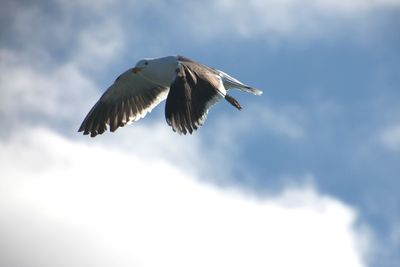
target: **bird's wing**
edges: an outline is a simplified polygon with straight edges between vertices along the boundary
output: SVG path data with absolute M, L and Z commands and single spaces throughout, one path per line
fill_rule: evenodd
M 140 75 L 133 72 L 133 69 L 129 69 L 118 77 L 114 83 L 110 86 L 89 112 L 82 123 L 78 131 L 85 134 L 89 134 L 93 137 L 106 131 L 108 124 L 112 132 L 128 123 L 142 118 L 157 105 L 166 98 L 169 88 L 167 87 L 158 85 Z
M 175 80 L 170 87 L 170 91 L 167 98 L 165 110 L 165 114 L 167 122 L 175 132 L 186 134 L 187 132 L 191 133 L 204 123 L 208 113 L 208 109 L 218 101 L 224 98 L 226 94 L 225 90 L 221 87 L 222 83 L 219 76 L 216 75 L 204 66 L 194 62 L 181 62 L 181 64 Z

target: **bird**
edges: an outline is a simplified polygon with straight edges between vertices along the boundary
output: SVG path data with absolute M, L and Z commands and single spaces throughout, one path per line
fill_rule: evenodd
M 134 67 L 129 69 L 117 77 L 113 84 L 108 88 L 87 114 L 78 130 L 84 134 L 93 137 L 104 133 L 108 129 L 112 132 L 125 125 L 138 120 L 142 118 L 161 102 L 166 99 L 165 110 L 165 116 L 167 124 L 172 127 L 173 131 L 184 135 L 192 133 L 205 123 L 209 108 L 220 100 L 224 99 L 240 111 L 242 108 L 238 101 L 227 93 L 228 89 L 235 88 L 256 95 L 262 95 L 262 91 L 247 85 L 234 78 L 222 71 L 202 64 L 180 55 L 155 58 L 145 58 L 138 61 Z

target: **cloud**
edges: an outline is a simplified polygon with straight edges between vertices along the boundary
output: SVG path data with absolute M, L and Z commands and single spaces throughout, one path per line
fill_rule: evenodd
M 93 51 L 86 51 L 96 57 L 101 53 L 105 59 L 114 53 L 128 50 L 131 54 L 140 55 L 140 51 L 162 52 L 169 44 L 179 48 L 189 40 L 194 40 L 198 43 L 211 42 L 221 38 L 238 39 L 255 39 L 266 40 L 272 43 L 280 43 L 286 40 L 305 40 L 318 38 L 327 39 L 346 33 L 358 36 L 373 35 L 373 29 L 382 10 L 390 10 L 400 7 L 400 0 L 367 1 L 359 0 L 342 1 L 324 0 L 308 0 L 304 1 L 288 0 L 253 0 L 244 2 L 231 0 L 207 0 L 200 3 L 195 1 L 146 1 L 128 1 L 116 2 L 103 0 L 94 6 L 88 1 L 66 1 L 60 0 L 49 5 L 45 2 L 30 4 L 11 1 L 4 4 L 2 15 L 7 22 L 1 27 L 4 37 L 2 41 L 31 51 L 38 47 L 46 48 L 50 53 L 59 52 L 60 47 L 69 48 L 62 52 L 67 54 L 80 49 L 80 46 L 94 47 Z M 93 42 L 100 42 L 103 46 L 92 46 Z M 161 44 L 164 49 L 153 46 Z M 24 44 L 29 39 L 29 48 Z
M 93 7 L 86 1 L 57 1 L 55 5 L 38 4 L 23 4 L 14 1 L 6 2 L 2 11 L 6 23 L 1 24 L 3 37 L 0 46 L 0 87 L 6 89 L 1 91 L 0 114 L 4 119 L 16 115 L 20 121 L 25 119 L 27 113 L 48 117 L 52 115 L 59 119 L 69 112 L 83 114 L 82 110 L 75 110 L 83 100 L 93 96 L 87 103 L 93 103 L 97 92 L 96 88 L 106 88 L 118 74 L 110 75 L 108 66 L 122 59 L 118 55 L 134 54 L 139 57 L 149 44 L 145 40 L 151 40 L 172 28 L 169 39 L 186 40 L 188 35 L 194 38 L 198 37 L 204 41 L 227 35 L 241 37 L 265 38 L 262 36 L 276 36 L 303 35 L 313 31 L 323 34 L 327 31 L 324 26 L 331 23 L 318 23 L 331 18 L 340 23 L 347 21 L 339 19 L 344 16 L 354 17 L 365 16 L 377 9 L 395 7 L 399 6 L 399 1 L 330 1 L 314 0 L 300 2 L 291 0 L 249 1 L 244 4 L 240 2 L 222 0 L 203 3 L 191 2 L 166 4 L 162 2 L 153 3 L 136 2 L 126 3 L 126 9 L 122 10 L 120 4 L 105 0 Z M 273 129 L 296 138 L 303 135 L 303 130 L 267 111 L 263 113 Z M 164 26 L 161 30 L 150 23 L 146 14 L 156 17 Z M 185 23 L 176 24 L 174 13 L 178 14 Z M 143 42 L 140 47 L 128 48 L 139 39 Z M 95 84 L 106 75 L 108 80 L 100 85 Z M 125 10 L 132 10 L 136 15 L 126 15 Z M 240 16 L 228 19 L 240 9 Z M 72 111 L 65 103 L 75 103 Z M 13 107 L 18 98 L 18 108 Z
M 9 125 L 8 129 L 26 123 L 47 124 L 51 121 L 71 127 L 78 128 L 77 121 L 98 98 L 99 92 L 96 88 L 107 87 L 112 81 L 113 76 L 107 83 L 100 86 L 96 84 L 108 66 L 113 62 L 123 47 L 124 38 L 117 21 L 107 18 L 105 8 L 96 8 L 87 13 L 87 20 L 83 21 L 78 5 L 67 1 L 59 1 L 57 5 L 22 5 L 18 2 L 5 4 L 7 18 L 13 14 L 9 19 L 9 27 L 4 30 L 5 34 L 10 33 L 10 38 L 5 39 L 0 42 L 0 87 L 4 89 L 0 91 L 0 117 Z M 94 23 L 93 16 L 97 15 L 103 18 Z
M 9 139 L 0 143 L 0 229 L 2 238 L 0 242 L 1 266 L 8 266 L 161 266 L 295 266 L 365 266 L 364 256 L 366 246 L 360 246 L 360 240 L 366 240 L 366 234 L 358 230 L 357 211 L 336 199 L 319 193 L 311 186 L 288 188 L 276 196 L 256 198 L 233 189 L 221 189 L 199 182 L 195 174 L 185 171 L 166 159 L 150 160 L 131 150 L 124 151 L 100 144 L 71 141 L 44 127 L 12 134 Z
M 74 62 L 78 65 L 90 69 L 103 69 L 105 65 L 109 64 L 115 60 L 115 58 L 119 56 L 119 52 L 123 47 L 124 40 L 125 38 L 119 26 L 115 21 L 106 19 L 95 25 L 92 25 L 80 33 L 77 50 L 71 59 Z
M 1 138 L 0 167 L 1 253 L 4 266 L 36 265 L 45 266 L 105 266 L 160 265 L 166 262 L 177 266 L 194 265 L 194 258 L 204 265 L 233 265 L 253 259 L 254 264 L 325 266 L 330 263 L 347 266 L 364 266 L 363 251 L 371 246 L 368 235 L 358 227 L 356 210 L 337 200 L 320 194 L 316 189 L 299 187 L 285 191 L 279 196 L 257 200 L 238 192 L 224 191 L 198 183 L 205 171 L 215 180 L 229 176 L 230 165 L 237 163 L 227 161 L 226 155 L 232 156 L 231 144 L 222 131 L 217 142 L 213 144 L 203 142 L 198 135 L 186 140 L 173 135 L 163 121 L 153 124 L 136 123 L 134 132 L 127 129 L 96 139 L 96 143 L 71 141 L 64 136 L 76 131 L 80 121 L 101 92 L 119 74 L 110 70 L 117 61 L 126 60 L 125 64 L 142 56 L 159 54 L 191 44 L 215 43 L 216 39 L 232 40 L 253 38 L 270 41 L 301 40 L 313 38 L 330 38 L 342 33 L 364 31 L 373 36 L 370 28 L 380 11 L 399 7 L 399 1 L 251 1 L 240 3 L 236 1 L 176 2 L 114 2 L 105 0 L 95 6 L 89 1 L 63 1 L 34 3 L 10 1 L 2 6 L 0 57 L 0 118 L 9 132 L 8 139 Z M 302 119 L 287 111 L 275 109 L 262 109 L 260 130 L 267 134 L 296 141 L 307 135 Z M 248 110 L 235 120 L 224 121 L 238 124 L 237 131 L 243 133 L 255 125 Z M 27 129 L 34 125 L 53 125 L 62 136 L 46 128 Z M 223 129 L 223 124 L 216 128 L 202 127 L 203 135 L 216 129 Z M 67 125 L 69 131 L 63 131 L 59 125 Z
M 192 31 L 198 39 L 215 38 L 219 36 L 228 36 L 232 38 L 257 38 L 275 42 L 286 39 L 295 39 L 302 40 L 318 38 L 326 39 L 343 33 L 343 25 L 347 31 L 362 33 L 365 29 L 364 25 L 371 25 L 375 22 L 369 20 L 376 15 L 375 12 L 384 9 L 399 8 L 400 2 L 396 0 L 380 1 L 366 1 L 360 0 L 342 1 L 310 0 L 306 1 L 286 0 L 253 0 L 244 2 L 231 0 L 219 0 L 217 1 L 206 1 L 206 3 L 188 2 L 177 7 L 184 21 L 183 28 L 189 35 Z M 171 9 L 167 9 L 166 13 L 170 13 Z
M 388 127 L 381 132 L 380 137 L 380 141 L 387 149 L 396 151 L 400 150 L 400 125 L 396 125 Z
M 45 123 L 45 119 L 67 123 L 84 113 L 89 105 L 94 102 L 95 87 L 93 81 L 89 79 L 81 72 L 77 66 L 69 63 L 60 65 L 52 69 L 42 68 L 38 67 L 26 62 L 13 52 L 5 50 L 0 50 L 0 87 L 5 89 L 0 91 L 0 112 L 9 127 L 15 127 L 19 124 L 26 124 L 28 121 Z

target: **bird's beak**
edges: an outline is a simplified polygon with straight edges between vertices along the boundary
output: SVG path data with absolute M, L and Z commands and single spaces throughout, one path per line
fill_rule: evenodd
M 142 70 L 144 68 L 140 67 L 134 67 L 132 70 L 132 72 L 136 74 Z

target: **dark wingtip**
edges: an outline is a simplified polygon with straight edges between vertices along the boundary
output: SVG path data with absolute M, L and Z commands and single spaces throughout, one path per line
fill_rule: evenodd
M 77 132 L 81 132 L 84 131 L 84 121 L 80 126 L 78 130 L 77 131 Z

